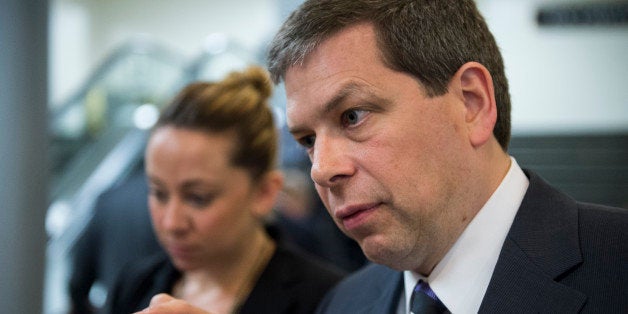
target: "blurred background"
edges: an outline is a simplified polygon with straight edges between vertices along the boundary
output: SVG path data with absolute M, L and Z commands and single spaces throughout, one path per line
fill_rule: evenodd
M 86 0 L 0 0 L 0 205 L 0 304 L 7 313 L 67 313 L 69 309 L 67 288 L 71 266 L 71 251 L 95 213 L 100 195 L 122 184 L 141 170 L 143 147 L 147 130 L 155 120 L 159 110 L 182 86 L 191 81 L 218 79 L 228 72 L 252 64 L 264 64 L 266 45 L 288 13 L 302 1 L 294 0 L 118 0 L 108 1 Z M 584 0 L 476 0 L 501 48 L 510 84 L 513 107 L 513 136 L 510 152 L 523 167 L 534 169 L 546 179 L 576 199 L 628 208 L 628 1 Z M 307 159 L 285 132 L 283 115 L 284 97 L 281 85 L 272 100 L 282 132 L 282 168 L 307 172 Z M 294 212 L 277 213 L 288 225 L 287 229 L 299 227 L 318 234 L 328 229 L 321 219 L 304 219 Z M 343 249 L 319 239 L 318 246 L 329 251 Z M 349 269 L 358 266 L 336 256 L 336 262 Z M 103 299 L 97 290 L 90 295 L 96 302 Z M 290 177 L 303 180 L 302 172 Z M 304 182 L 295 181 L 292 187 L 302 186 Z

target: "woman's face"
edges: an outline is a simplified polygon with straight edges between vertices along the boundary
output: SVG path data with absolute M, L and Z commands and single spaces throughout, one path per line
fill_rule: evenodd
M 258 184 L 254 183 L 246 170 L 232 165 L 230 161 L 236 140 L 234 134 L 229 132 L 210 134 L 201 131 L 165 126 L 156 130 L 150 138 L 146 152 L 146 169 L 150 190 L 148 199 L 154 229 L 162 245 L 167 251 L 176 267 L 182 271 L 197 269 L 218 261 L 227 261 L 241 253 L 256 232 L 261 229 L 260 218 L 270 210 L 266 202 L 259 202 L 259 198 L 263 197 Z

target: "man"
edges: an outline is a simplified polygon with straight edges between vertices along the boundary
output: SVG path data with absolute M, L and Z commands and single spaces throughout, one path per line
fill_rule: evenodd
M 270 46 L 269 66 L 275 82 L 285 81 L 288 125 L 295 139 L 307 148 L 312 164 L 311 175 L 321 198 L 340 229 L 358 242 L 367 257 L 376 263 L 352 275 L 331 292 L 318 310 L 323 313 L 409 313 L 411 297 L 453 313 L 497 312 L 556 313 L 595 312 L 624 312 L 628 310 L 628 215 L 619 209 L 579 203 L 556 191 L 531 171 L 523 171 L 507 153 L 510 131 L 510 101 L 500 50 L 472 0 L 358 1 L 327 0 L 306 2 L 288 18 Z M 427 291 L 428 299 L 413 290 L 418 281 L 417 290 Z
M 331 291 L 318 309 L 320 313 L 397 313 L 420 312 L 428 305 L 435 311 L 458 313 L 619 313 L 628 310 L 628 215 L 620 209 L 579 203 L 549 186 L 533 172 L 521 169 L 507 153 L 510 131 L 510 101 L 500 51 L 472 0 L 321 0 L 305 2 L 284 24 L 270 46 L 269 67 L 275 82 L 285 81 L 288 125 L 295 139 L 306 148 L 312 163 L 311 175 L 320 196 L 339 228 L 358 242 L 366 256 L 375 263 L 353 274 Z M 153 304 L 180 310 L 188 304 L 160 295 Z

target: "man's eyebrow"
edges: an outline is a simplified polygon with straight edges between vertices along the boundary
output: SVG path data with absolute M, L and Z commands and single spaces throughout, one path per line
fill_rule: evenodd
M 363 94 L 369 96 L 369 98 L 374 98 L 378 102 L 383 102 L 384 100 L 380 97 L 375 95 L 367 90 L 367 85 L 354 82 L 349 82 L 341 87 L 336 93 L 334 97 L 325 104 L 322 111 L 323 115 L 327 114 L 334 111 L 346 101 L 346 99 L 353 95 L 358 94 Z M 301 127 L 289 128 L 290 134 L 300 133 L 304 131 Z
M 363 89 L 363 85 L 353 82 L 351 82 L 346 84 L 340 88 L 334 97 L 324 105 L 323 113 L 327 114 L 333 111 L 338 107 L 350 96 L 359 92 Z
M 390 103 L 390 101 L 380 96 L 375 94 L 369 86 L 369 85 L 356 82 L 349 82 L 342 87 L 330 101 L 325 104 L 324 109 L 324 113 L 326 114 L 333 111 L 343 103 L 351 96 L 358 95 L 360 99 L 369 103 L 384 104 Z

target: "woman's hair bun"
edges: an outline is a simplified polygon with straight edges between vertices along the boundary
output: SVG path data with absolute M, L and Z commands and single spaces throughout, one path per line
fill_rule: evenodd
M 270 97 L 272 90 L 272 83 L 270 79 L 269 74 L 265 69 L 259 66 L 250 66 L 241 72 L 233 72 L 227 76 L 225 80 L 218 83 L 227 89 L 231 88 L 242 89 L 248 86 L 253 87 L 260 95 L 264 99 Z

